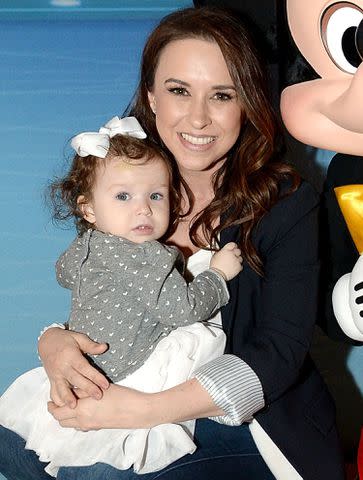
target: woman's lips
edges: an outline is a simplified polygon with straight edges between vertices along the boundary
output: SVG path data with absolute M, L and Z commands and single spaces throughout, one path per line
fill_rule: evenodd
M 217 137 L 215 136 L 211 136 L 205 135 L 195 136 L 181 131 L 178 135 L 181 142 L 185 147 L 191 150 L 198 151 L 203 151 L 207 150 L 212 147 L 213 143 L 216 141 Z

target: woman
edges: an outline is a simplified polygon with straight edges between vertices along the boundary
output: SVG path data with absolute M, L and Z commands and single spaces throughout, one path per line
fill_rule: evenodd
M 214 9 L 203 8 L 180 11 L 165 18 L 148 39 L 143 55 L 140 84 L 130 112 L 140 120 L 149 136 L 164 147 L 174 161 L 177 183 L 182 192 L 184 213 L 168 242 L 180 247 L 190 263 L 205 252 L 204 248 L 219 240 L 221 246 L 232 240 L 239 244 L 244 258 L 244 271 L 230 283 L 230 303 L 222 310 L 221 321 L 228 338 L 225 355 L 199 369 L 192 379 L 167 391 L 149 395 L 110 384 L 87 363 L 80 353 L 102 353 L 106 346 L 95 344 L 83 336 L 58 328 L 50 328 L 40 338 L 39 351 L 52 385 L 52 400 L 49 409 L 62 426 L 82 429 L 117 428 L 140 428 L 198 418 L 195 435 L 198 451 L 182 458 L 162 471 L 144 475 L 145 480 L 196 478 L 220 479 L 222 475 L 240 479 L 343 479 L 339 446 L 335 428 L 334 407 L 328 392 L 307 354 L 315 318 L 318 268 L 317 251 L 317 199 L 308 184 L 301 182 L 291 168 L 281 162 L 279 151 L 280 132 L 267 98 L 265 77 L 246 29 L 229 14 Z M 0 455 L 0 470 L 11 479 L 47 479 L 35 454 L 24 451 L 21 439 L 2 428 L 1 439 L 6 447 Z M 132 471 L 118 471 L 101 463 L 90 467 L 60 469 L 58 479 L 136 479 Z M 76 386 L 80 400 L 76 401 L 70 386 Z

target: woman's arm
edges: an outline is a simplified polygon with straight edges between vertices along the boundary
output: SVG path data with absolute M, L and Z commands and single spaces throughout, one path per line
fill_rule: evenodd
M 107 349 L 107 345 L 94 342 L 85 335 L 58 328 L 50 328 L 43 333 L 39 340 L 38 347 L 39 355 L 42 361 L 50 382 L 51 388 L 51 398 L 56 405 L 67 405 L 71 408 L 76 407 L 77 399 L 72 390 L 73 387 L 77 387 L 91 397 L 98 399 L 102 397 L 104 390 L 108 388 L 109 384 L 108 380 L 97 370 L 93 368 L 83 354 L 85 353 L 94 354 L 101 354 Z
M 101 401 L 90 397 L 78 400 L 76 408 L 71 408 L 67 406 L 57 407 L 54 402 L 49 402 L 49 411 L 60 423 L 64 427 L 71 427 L 83 430 L 97 430 L 103 428 L 149 428 L 159 424 L 180 422 L 191 419 L 208 417 L 229 425 L 238 425 L 252 418 L 253 414 L 264 406 L 263 394 L 260 382 L 252 370 L 244 362 L 234 355 L 224 355 L 207 364 L 198 371 L 197 378 L 193 378 L 170 389 L 161 392 L 150 394 L 117 385 L 112 385 L 104 392 Z
M 101 401 L 89 397 L 79 400 L 75 409 L 67 406 L 58 407 L 51 401 L 48 406 L 50 413 L 59 421 L 61 426 L 75 428 L 83 430 L 97 430 L 103 428 L 150 428 L 156 425 L 167 423 L 174 423 L 194 418 L 199 418 L 223 415 L 224 411 L 217 407 L 208 393 L 196 379 L 191 379 L 181 384 L 162 392 L 151 394 L 141 392 L 117 385 L 112 385 L 104 392 Z

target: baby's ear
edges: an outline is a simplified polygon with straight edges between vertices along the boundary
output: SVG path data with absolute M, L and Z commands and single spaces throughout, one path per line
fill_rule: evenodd
M 93 210 L 92 204 L 88 201 L 84 195 L 80 195 L 77 199 L 77 203 L 80 211 L 82 214 L 84 219 L 90 223 L 93 224 L 97 221 L 96 220 L 95 214 Z

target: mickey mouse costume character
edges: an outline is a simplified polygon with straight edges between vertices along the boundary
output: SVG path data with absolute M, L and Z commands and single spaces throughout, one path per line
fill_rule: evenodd
M 359 345 L 363 340 L 363 153 L 363 128 L 362 115 L 363 93 L 363 1 L 345 2 L 309 0 L 287 0 L 287 11 L 289 26 L 293 37 L 301 52 L 321 78 L 289 87 L 282 93 L 281 110 L 285 124 L 291 134 L 300 141 L 321 148 L 337 151 L 329 166 L 324 190 L 322 218 L 325 222 L 325 267 L 323 273 L 326 295 L 324 322 L 323 327 L 331 338 Z M 358 458 L 358 468 L 361 479 L 363 474 L 363 434 L 361 436 Z
M 325 186 L 324 199 L 325 216 L 327 220 L 328 248 L 325 277 L 328 292 L 325 311 L 326 330 L 332 338 L 363 342 L 363 260 L 360 256 L 363 250 L 362 240 L 363 218 L 363 161 L 363 119 L 362 115 L 363 93 L 363 66 L 361 59 L 363 52 L 363 1 L 345 2 L 307 0 L 303 2 L 287 0 L 287 15 L 292 36 L 301 52 L 321 78 L 291 86 L 283 91 L 281 99 L 281 111 L 285 125 L 294 137 L 307 144 L 339 152 L 330 163 Z

